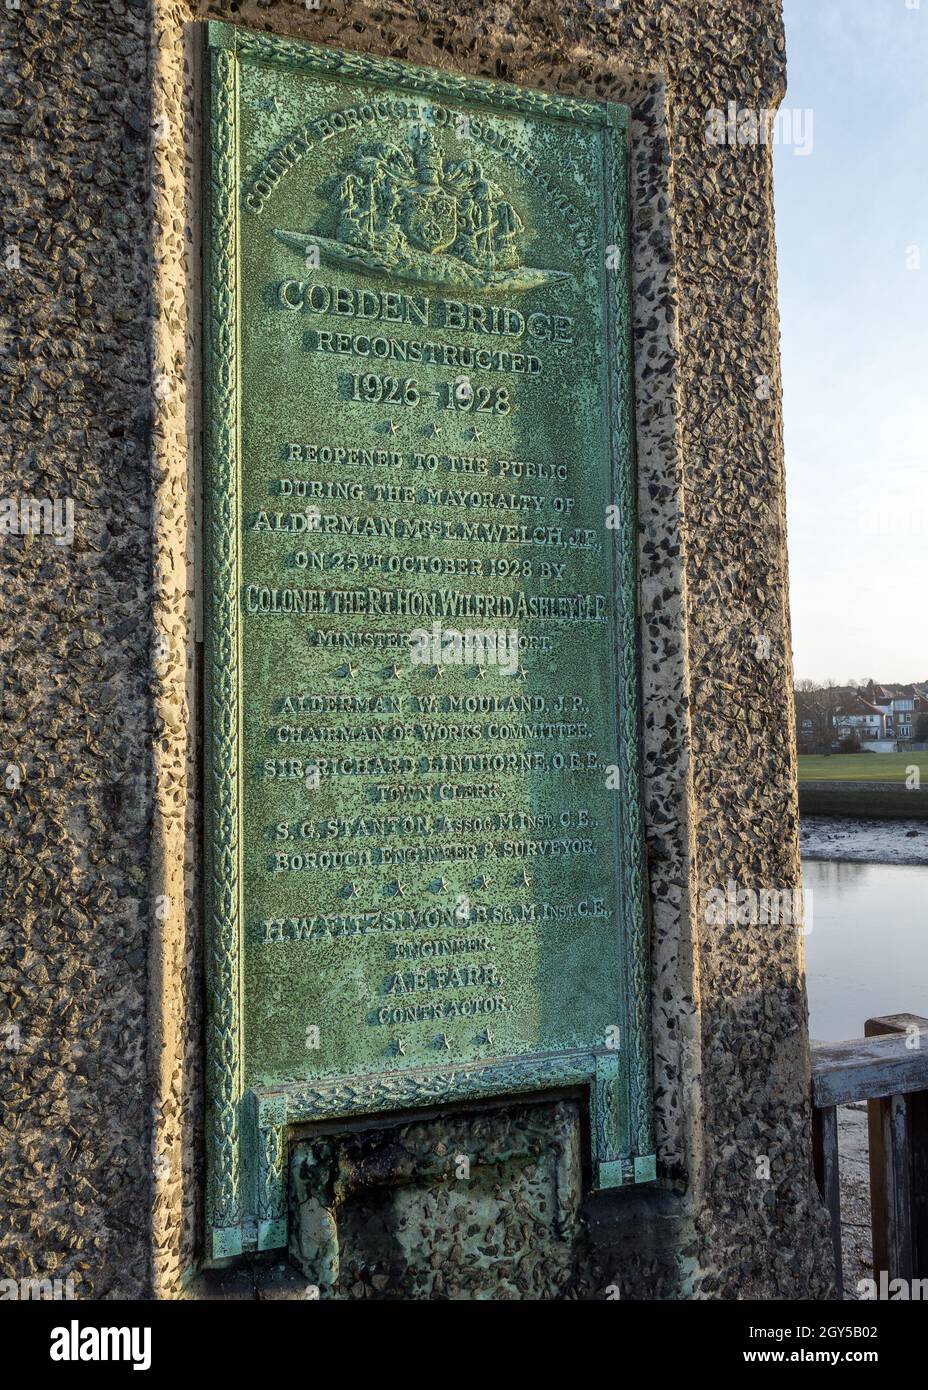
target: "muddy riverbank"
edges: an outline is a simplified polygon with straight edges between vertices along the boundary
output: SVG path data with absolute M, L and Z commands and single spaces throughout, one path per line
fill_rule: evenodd
M 800 843 L 803 857 L 807 859 L 906 865 L 928 865 L 928 822 L 921 820 L 890 820 L 808 815 L 801 818 Z

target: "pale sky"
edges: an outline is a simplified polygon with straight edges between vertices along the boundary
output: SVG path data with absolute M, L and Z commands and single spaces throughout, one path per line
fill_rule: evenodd
M 785 105 L 813 112 L 811 152 L 803 156 L 785 142 L 775 147 L 776 209 L 783 370 L 793 646 L 796 678 L 928 680 L 928 110 L 928 0 L 784 0 L 789 82 Z

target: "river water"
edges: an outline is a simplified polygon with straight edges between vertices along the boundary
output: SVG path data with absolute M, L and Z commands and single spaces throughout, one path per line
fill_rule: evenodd
M 876 1015 L 907 1012 L 928 1016 L 928 866 L 803 860 L 803 887 L 812 890 L 812 930 L 805 938 L 811 1036 L 815 1040 L 835 1040 L 862 1036 L 865 1019 Z

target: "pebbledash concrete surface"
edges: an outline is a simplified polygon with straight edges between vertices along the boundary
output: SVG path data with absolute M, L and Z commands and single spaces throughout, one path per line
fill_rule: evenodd
M 770 146 L 707 140 L 711 111 L 775 109 L 785 93 L 785 57 L 779 5 L 756 0 L 504 5 L 236 3 L 53 2 L 3 13 L 3 434 L 4 497 L 74 499 L 73 543 L 45 534 L 4 536 L 3 943 L 2 1065 L 4 1200 L 0 1221 L 0 1275 L 73 1279 L 76 1297 L 305 1297 L 309 1284 L 336 1298 L 829 1298 L 834 1291 L 827 1223 L 811 1174 L 808 1046 L 801 938 L 794 926 L 718 925 L 707 895 L 727 886 L 782 889 L 799 881 Z M 289 1134 L 289 1248 L 209 1263 L 205 1246 L 202 608 L 200 530 L 202 390 L 201 289 L 203 22 L 209 18 L 327 46 L 629 108 L 644 811 L 649 915 L 656 1182 L 596 1193 L 590 1183 L 584 1096 L 569 1092 L 471 1102 Z M 468 1155 L 470 1180 L 455 1180 L 453 1158 Z

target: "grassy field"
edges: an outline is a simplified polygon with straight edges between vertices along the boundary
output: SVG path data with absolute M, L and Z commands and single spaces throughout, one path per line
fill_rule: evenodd
M 839 754 L 828 756 L 799 756 L 799 781 L 846 781 L 899 783 L 905 785 L 907 767 L 919 765 L 922 787 L 928 787 L 928 753 L 924 752 L 910 753 L 866 753 L 845 755 Z

